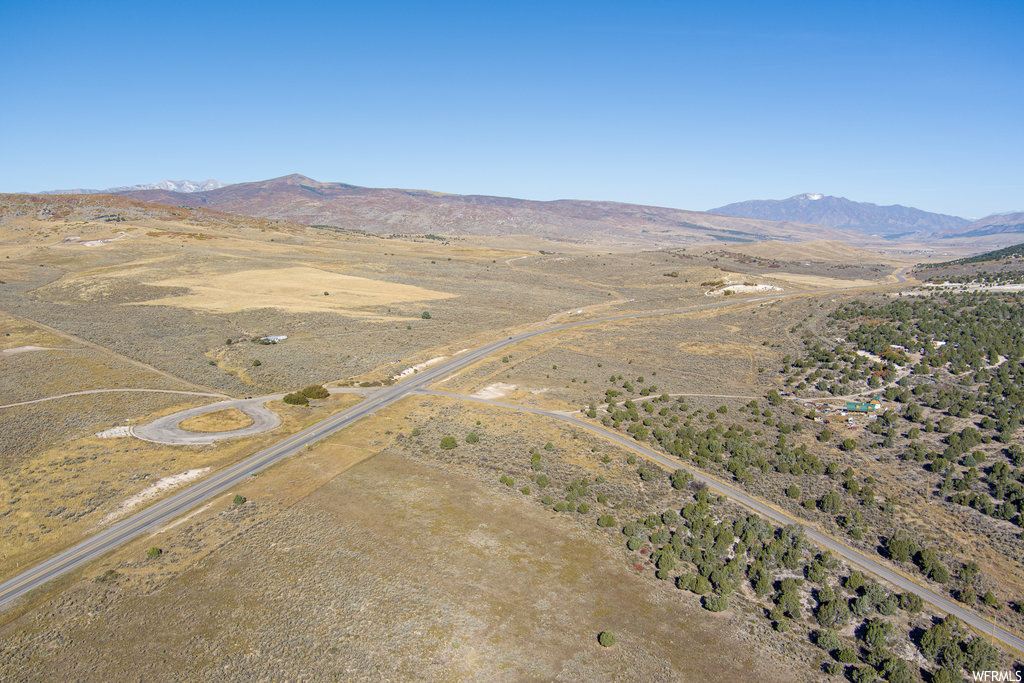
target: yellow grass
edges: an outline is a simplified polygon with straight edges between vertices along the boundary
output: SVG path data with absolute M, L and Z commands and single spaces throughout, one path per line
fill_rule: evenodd
M 446 299 L 455 295 L 424 288 L 341 274 L 310 267 L 294 266 L 275 269 L 248 270 L 216 275 L 193 275 L 146 281 L 152 285 L 189 288 L 190 293 L 182 296 L 166 297 L 145 302 L 150 305 L 167 305 L 222 313 L 237 312 L 245 309 L 273 307 L 292 312 L 322 311 L 348 313 L 358 308 L 391 304 Z
M 252 424 L 252 419 L 240 410 L 234 407 L 198 415 L 184 420 L 179 426 L 183 429 L 198 432 L 221 432 L 244 428 Z
M 878 284 L 878 281 L 867 280 L 863 279 L 838 279 L 812 275 L 798 274 L 782 272 L 777 272 L 769 276 L 773 279 L 787 281 L 803 287 L 812 288 L 833 288 L 862 286 Z

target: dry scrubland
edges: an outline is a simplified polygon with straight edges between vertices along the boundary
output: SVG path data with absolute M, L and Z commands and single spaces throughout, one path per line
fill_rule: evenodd
M 159 480 L 197 469 L 223 467 L 359 401 L 359 396 L 335 395 L 310 407 L 287 406 L 278 400 L 269 405 L 283 418 L 280 426 L 258 437 L 222 441 L 210 446 L 184 447 L 159 445 L 130 438 L 102 439 L 92 435 L 69 439 L 26 456 L 20 452 L 3 460 L 0 485 L 0 577 L 6 578 L 74 543 L 127 514 L 121 505 L 150 488 L 145 505 L 167 492 L 158 486 Z M 129 407 L 119 398 L 103 395 L 106 409 L 112 412 L 129 410 L 147 420 L 188 407 L 178 398 L 174 405 L 145 414 L 147 398 L 139 399 Z M 94 408 L 85 412 L 77 402 L 66 407 L 71 415 L 95 415 Z M 6 430 L 11 410 L 20 411 L 31 406 L 5 410 L 2 415 Z M 36 422 L 37 415 L 15 415 L 28 423 Z M 51 403 L 80 401 L 76 398 Z M 149 398 L 154 394 L 135 394 Z
M 419 397 L 390 408 L 248 482 L 239 491 L 249 502 L 233 506 L 227 496 L 42 592 L 27 607 L 6 614 L 0 636 L 0 673 L 4 679 L 67 678 L 106 679 L 175 673 L 183 678 L 460 678 L 819 679 L 823 653 L 798 634 L 779 634 L 746 602 L 713 615 L 691 594 L 636 570 L 619 532 L 595 527 L 604 507 L 622 521 L 680 503 L 665 481 L 641 482 L 626 452 L 549 420 L 442 397 Z M 0 351 L 32 345 L 54 349 L 0 355 L 0 387 L 7 403 L 93 388 L 137 387 L 259 395 L 321 382 L 379 383 L 412 367 L 538 324 L 708 303 L 715 282 L 768 284 L 788 290 L 885 280 L 901 263 L 858 250 L 843 263 L 827 244 L 802 247 L 728 245 L 704 250 L 615 253 L 535 241 L 389 238 L 190 210 L 63 200 L 37 204 L 6 198 L 0 206 L 0 308 L 22 318 L 0 315 Z M 781 358 L 802 351 L 805 337 L 825 339 L 821 316 L 852 295 L 840 293 L 572 329 L 522 342 L 455 375 L 437 389 L 573 412 L 602 398 L 611 376 L 638 377 L 707 411 L 725 403 L 731 412 L 778 385 Z M 92 432 L 212 400 L 173 394 L 92 394 L 2 410 L 0 514 L 5 577 L 113 520 L 166 477 L 199 477 L 355 402 L 353 396 L 335 396 L 308 408 L 274 404 L 283 426 L 262 436 L 191 449 L 95 438 Z M 585 514 L 553 512 L 529 480 L 531 445 L 560 491 L 570 479 L 588 476 L 608 499 Z M 876 453 L 829 454 L 874 475 L 880 495 L 910 495 L 921 474 Z M 231 429 L 248 419 L 225 411 L 200 416 L 187 426 L 204 432 Z M 940 518 L 917 502 L 908 502 L 906 522 L 926 525 Z M 779 482 L 769 475 L 755 483 L 755 491 L 778 501 Z M 943 508 L 942 524 L 965 525 L 970 514 Z M 600 648 L 595 636 L 607 628 L 620 637 L 615 648 Z M 276 346 L 243 341 L 265 334 L 289 335 Z M 1015 567 L 997 546 L 991 567 Z M 33 319 L 80 338 L 69 339 L 32 324 Z M 439 449 L 442 436 L 457 437 L 455 450 Z M 159 558 L 144 558 L 153 544 L 164 550 Z
M 690 595 L 636 574 L 624 553 L 617 530 L 599 530 L 591 520 L 552 513 L 531 497 L 496 483 L 510 460 L 529 459 L 521 438 L 523 428 L 558 445 L 545 455 L 553 479 L 563 472 L 604 471 L 616 500 L 641 504 L 664 497 L 662 489 L 636 490 L 623 452 L 584 440 L 549 422 L 488 408 L 467 410 L 456 402 L 430 398 L 417 408 L 409 400 L 264 474 L 239 490 L 249 501 L 234 507 L 226 496 L 177 526 L 132 544 L 65 584 L 34 611 L 11 615 L 2 630 L 1 668 L 13 680 L 52 677 L 106 679 L 174 672 L 182 679 L 277 677 L 369 679 L 414 678 L 491 680 L 531 678 L 694 680 L 715 676 L 806 681 L 816 677 L 806 665 L 817 653 L 798 641 L 773 645 L 764 625 L 738 610 L 709 616 Z M 437 438 L 479 429 L 481 442 L 442 453 Z M 620 640 L 614 648 L 602 649 L 595 640 L 599 630 L 613 630 Z M 145 560 L 145 549 L 155 544 L 164 551 L 160 558 Z M 614 466 L 601 463 L 591 446 L 614 458 Z M 117 656 L 109 656 L 110 642 L 122 642 Z M 375 458 L 352 466 L 379 450 Z
M 487 359 L 436 385 L 437 389 L 467 394 L 481 392 L 486 397 L 509 399 L 549 409 L 578 408 L 602 397 L 611 375 L 642 376 L 662 393 L 734 396 L 759 398 L 778 383 L 774 371 L 783 356 L 803 350 L 803 338 L 789 332 L 794 320 L 822 310 L 817 299 L 801 297 L 779 301 L 737 305 L 726 308 L 588 326 L 527 340 Z M 706 297 L 681 302 L 705 304 Z

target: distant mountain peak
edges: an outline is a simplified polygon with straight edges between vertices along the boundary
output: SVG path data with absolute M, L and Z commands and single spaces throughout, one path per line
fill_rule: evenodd
M 181 180 L 164 180 L 154 183 L 115 187 L 104 189 L 84 189 L 52 190 L 40 192 L 40 194 L 99 194 L 114 193 L 143 190 L 160 190 L 183 193 L 201 192 L 218 189 L 226 186 L 225 184 L 213 179 L 209 179 L 201 181 Z
M 804 193 L 782 200 L 754 200 L 736 203 L 712 209 L 708 213 L 738 217 L 811 224 L 843 229 L 850 229 L 887 238 L 895 238 L 908 235 L 934 235 L 952 232 L 964 227 L 970 222 L 964 218 L 929 212 L 901 205 L 884 206 L 816 193 Z

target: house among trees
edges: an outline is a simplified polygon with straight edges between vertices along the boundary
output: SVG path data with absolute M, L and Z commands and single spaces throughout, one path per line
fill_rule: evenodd
M 882 410 L 882 402 L 877 398 L 873 398 L 865 402 L 847 401 L 845 410 L 853 412 L 877 412 Z

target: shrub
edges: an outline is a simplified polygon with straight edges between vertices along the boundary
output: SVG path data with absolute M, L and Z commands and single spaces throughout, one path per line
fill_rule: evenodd
M 294 392 L 284 395 L 283 402 L 290 405 L 308 405 L 310 400 L 302 393 L 298 392 Z
M 851 452 L 857 449 L 857 442 L 852 438 L 847 438 L 842 441 L 841 450 Z
M 310 385 L 301 390 L 301 394 L 310 399 L 321 399 L 328 398 L 330 394 L 326 388 L 321 385 Z
M 542 497 L 541 502 L 546 505 L 550 505 L 553 503 L 553 499 L 550 495 L 546 495 Z
M 673 489 L 680 490 L 686 487 L 689 482 L 693 480 L 693 477 L 690 473 L 683 469 L 677 469 L 672 472 L 670 479 Z
M 155 559 L 161 556 L 163 551 L 159 548 L 154 546 L 148 549 L 146 555 L 148 559 Z
M 839 650 L 836 656 L 839 662 L 850 664 L 859 660 L 854 649 L 850 647 L 846 647 Z
M 828 652 L 843 648 L 843 642 L 836 632 L 830 629 L 826 629 L 816 632 L 815 637 L 815 644 L 820 648 Z
M 247 500 L 245 497 L 239 494 L 235 494 L 232 501 L 233 505 L 240 505 L 244 504 Z
M 833 491 L 828 493 L 827 493 L 817 500 L 817 504 L 820 510 L 827 513 L 834 514 L 840 512 L 842 508 L 842 498 L 837 492 Z
M 628 550 L 635 551 L 642 547 L 642 542 L 639 538 L 635 537 L 630 537 L 627 543 Z
M 913 593 L 904 593 L 900 595 L 899 600 L 900 607 L 909 613 L 916 613 L 921 611 L 923 607 L 923 601 L 921 597 Z
M 613 516 L 609 514 L 600 515 L 597 521 L 598 526 L 605 528 L 616 526 L 616 522 Z
M 691 590 L 698 595 L 706 595 L 710 593 L 712 589 L 710 582 L 708 579 L 701 575 L 697 575 L 694 580 L 694 584 Z
M 465 439 L 467 443 L 476 443 L 480 441 L 479 436 L 475 432 L 471 431 L 466 435 Z
M 799 498 L 801 494 L 800 488 L 795 484 L 791 484 L 785 491 L 787 497 L 793 499 Z
M 120 576 L 116 570 L 112 569 L 107 569 L 104 573 L 96 578 L 95 581 L 102 583 L 110 581 L 115 580 Z
M 451 436 L 446 436 L 441 439 L 440 443 L 440 447 L 445 450 L 449 450 L 453 449 L 457 446 L 457 442 L 455 438 Z
M 420 435 L 420 433 L 421 433 L 419 428 L 413 428 L 411 432 L 411 436 L 415 437 Z
M 704 608 L 712 612 L 718 612 L 723 611 L 729 608 L 728 598 L 726 596 L 716 595 L 705 595 L 701 601 Z
M 421 314 L 421 318 L 424 319 L 431 319 L 431 314 L 427 311 L 423 311 Z
M 544 446 L 544 450 L 549 451 L 553 451 L 554 447 L 553 443 L 549 441 Z
M 598 636 L 598 640 L 599 644 L 603 647 L 610 647 L 614 645 L 616 641 L 616 637 L 612 632 L 608 631 L 602 631 Z
M 261 361 L 258 360 L 258 359 L 252 361 L 252 365 L 253 367 L 257 367 L 261 365 Z
M 581 514 L 585 514 L 589 513 L 590 509 L 589 505 L 585 502 L 581 502 L 577 508 L 577 512 Z
M 554 510 L 558 512 L 562 512 L 567 511 L 569 507 L 568 503 L 564 501 L 560 501 L 554 506 Z

